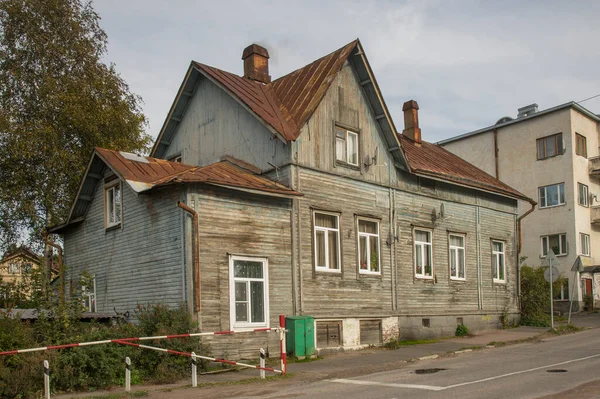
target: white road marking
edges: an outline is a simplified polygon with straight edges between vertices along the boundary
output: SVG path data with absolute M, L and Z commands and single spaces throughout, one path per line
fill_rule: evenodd
M 432 386 L 426 385 L 405 384 L 387 383 L 382 383 L 378 382 L 357 380 L 343 379 L 333 379 L 327 381 L 331 382 L 346 383 L 360 385 L 372 385 L 389 387 L 404 388 L 408 388 L 438 391 L 446 389 L 445 387 Z
M 597 354 L 585 357 L 552 364 L 514 372 L 472 381 L 455 384 L 445 387 L 426 385 L 391 383 L 383 383 L 371 381 L 344 379 L 336 379 L 326 380 L 329 382 L 345 383 L 359 385 L 367 385 L 388 387 L 397 388 L 420 389 L 424 390 L 439 391 L 469 385 L 485 382 L 497 379 L 535 371 L 568 364 L 600 357 L 600 354 Z
M 543 366 L 538 367 L 520 371 L 518 371 L 501 375 L 495 376 L 473 381 L 456 384 L 445 387 L 444 389 L 448 389 L 457 387 L 479 383 L 493 380 L 497 379 L 511 376 L 525 373 L 544 369 L 558 366 L 572 363 L 590 359 L 600 357 L 600 353 L 595 355 L 585 357 L 562 362 Z

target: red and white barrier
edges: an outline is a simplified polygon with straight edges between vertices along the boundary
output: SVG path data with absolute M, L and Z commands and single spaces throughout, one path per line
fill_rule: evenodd
M 286 354 L 285 329 L 285 315 L 280 315 L 279 321 L 281 326 L 273 328 L 260 328 L 251 330 L 239 331 L 228 331 L 197 333 L 191 333 L 159 336 L 139 337 L 124 338 L 57 345 L 33 348 L 21 349 L 0 352 L 0 356 L 13 355 L 32 352 L 81 347 L 113 343 L 163 352 L 178 355 L 190 357 L 194 360 L 198 358 L 216 362 L 234 365 L 268 371 L 285 375 L 287 362 Z M 281 370 L 261 366 L 263 365 L 254 365 L 223 359 L 197 355 L 193 353 L 182 352 L 164 348 L 161 348 L 135 343 L 131 341 L 141 341 L 165 339 L 173 339 L 195 337 L 221 335 L 230 335 L 257 332 L 278 332 L 280 335 Z

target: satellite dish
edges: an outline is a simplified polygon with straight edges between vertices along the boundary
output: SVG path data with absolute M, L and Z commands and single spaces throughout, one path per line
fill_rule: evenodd
M 501 124 L 514 120 L 512 117 L 506 116 L 501 118 L 496 122 L 496 126 L 497 125 Z

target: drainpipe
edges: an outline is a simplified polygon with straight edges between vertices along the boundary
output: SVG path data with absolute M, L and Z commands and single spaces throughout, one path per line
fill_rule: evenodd
M 518 238 L 517 259 L 517 293 L 520 302 L 521 289 L 520 284 L 521 279 L 520 278 L 520 261 L 522 246 L 522 241 L 521 222 L 523 218 L 524 218 L 534 211 L 537 204 L 538 203 L 532 200 L 528 200 L 532 208 L 517 219 Z
M 53 242 L 46 235 L 45 239 L 45 243 L 50 246 L 57 249 L 58 253 L 59 281 L 60 279 L 59 292 L 59 296 L 60 296 L 59 300 L 61 304 L 64 303 L 64 296 L 65 292 L 64 277 L 63 253 L 62 247 L 57 244 Z M 50 277 L 52 272 L 51 266 L 49 271 Z
M 194 304 L 194 309 L 197 314 L 198 320 L 201 325 L 200 309 L 200 275 L 199 264 L 198 223 L 198 216 L 196 211 L 192 208 L 179 201 L 176 203 L 180 208 L 189 213 L 192 217 L 192 233 L 193 237 L 192 241 L 193 263 L 193 282 Z
M 497 136 L 498 138 L 498 133 L 497 129 L 494 129 L 493 132 L 494 151 L 495 169 L 495 176 L 498 180 L 499 178 L 499 172 L 498 145 L 498 141 Z

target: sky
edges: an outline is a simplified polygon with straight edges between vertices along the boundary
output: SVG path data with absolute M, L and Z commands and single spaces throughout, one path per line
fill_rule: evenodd
M 309 63 L 359 38 L 396 125 L 400 131 L 403 125 L 402 104 L 411 98 L 419 102 L 422 139 L 433 142 L 492 125 L 503 116 L 516 117 L 517 108 L 536 102 L 541 110 L 570 101 L 579 101 L 600 94 L 598 42 L 600 38 L 600 2 L 596 1 L 433 1 L 287 1 L 95 0 L 93 5 L 101 18 L 100 24 L 107 34 L 109 42 L 105 61 L 113 63 L 132 91 L 142 97 L 150 136 L 157 137 L 191 60 L 243 75 L 241 53 L 246 46 L 256 42 L 267 48 L 270 55 L 270 75 L 275 79 Z M 594 113 L 600 113 L 600 97 L 580 103 Z

